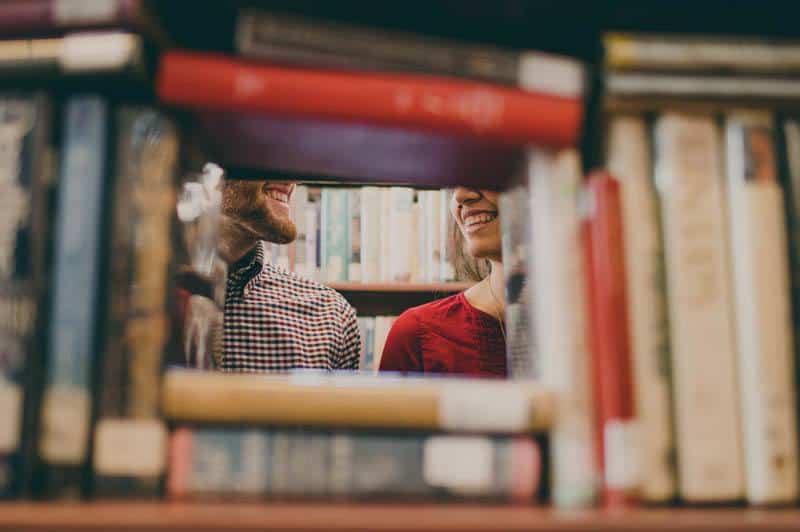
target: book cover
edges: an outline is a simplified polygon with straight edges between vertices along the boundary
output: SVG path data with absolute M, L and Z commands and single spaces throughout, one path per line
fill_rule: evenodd
M 92 370 L 97 344 L 98 307 L 100 300 L 98 285 L 100 280 L 106 186 L 109 181 L 107 169 L 107 147 L 111 119 L 108 101 L 98 96 L 80 95 L 69 98 L 64 107 L 63 134 L 64 141 L 59 182 L 58 201 L 53 254 L 52 299 L 50 311 L 48 361 L 42 403 L 38 452 L 43 463 L 42 492 L 49 497 L 78 498 L 84 491 L 91 425 Z
M 377 282 L 382 280 L 381 264 L 382 248 L 381 238 L 383 231 L 382 193 L 380 188 L 367 186 L 360 189 L 361 197 L 360 202 L 361 214 L 360 259 L 363 282 Z
M 594 457 L 594 412 L 593 408 L 590 355 L 586 342 L 587 321 L 578 206 L 578 192 L 582 177 L 579 155 L 575 151 L 566 150 L 560 153 L 537 153 L 532 174 L 532 253 L 536 260 L 536 276 L 531 280 L 536 294 L 534 320 L 535 333 L 540 342 L 541 358 L 541 383 L 560 395 L 560 409 L 550 434 L 551 497 L 555 505 L 562 508 L 591 506 L 596 500 L 599 477 Z
M 633 368 L 628 323 L 627 290 L 621 190 L 619 182 L 608 173 L 597 172 L 589 176 L 585 188 L 585 204 L 588 211 L 588 243 L 591 247 L 590 258 L 592 299 L 593 311 L 590 315 L 596 335 L 592 348 L 593 366 L 593 386 L 597 389 L 599 401 L 595 407 L 602 458 L 603 486 L 603 501 L 606 506 L 620 506 L 632 503 L 638 494 L 640 483 L 640 438 L 636 415 Z
M 798 495 L 797 420 L 793 366 L 794 361 L 785 219 L 782 191 L 778 183 L 773 120 L 769 112 L 732 110 L 726 116 L 726 161 L 734 296 L 739 369 L 739 382 L 747 498 L 753 504 L 787 503 L 796 500 Z
M 567 97 L 581 96 L 584 86 L 584 74 L 582 65 L 574 59 L 535 51 L 513 51 L 485 45 L 471 45 L 423 36 L 336 23 L 305 20 L 301 18 L 255 10 L 245 9 L 239 13 L 236 32 L 237 51 L 244 56 L 289 64 L 333 68 L 430 74 L 468 78 L 518 86 L 527 90 Z
M 222 109 L 242 112 L 275 113 L 291 116 L 349 122 L 359 122 L 450 134 L 517 144 L 533 143 L 553 147 L 567 147 L 577 143 L 581 125 L 583 107 L 581 97 L 569 98 L 525 91 L 485 83 L 427 76 L 295 68 L 259 64 L 215 54 L 169 51 L 161 58 L 156 91 L 163 102 L 195 109 Z M 214 70 L 215 76 L 206 75 Z
M 168 288 L 172 266 L 171 226 L 177 198 L 177 166 L 179 143 L 177 128 L 171 120 L 152 108 L 126 106 L 117 110 L 116 177 L 112 186 L 111 259 L 104 283 L 106 294 L 105 324 L 100 358 L 93 446 L 93 496 L 98 497 L 157 497 L 165 465 L 167 430 L 159 415 L 159 383 L 165 352 L 169 345 L 169 325 Z
M 0 93 L 0 150 L 4 154 L 0 166 L 0 408 L 3 414 L 0 418 L 0 499 L 30 494 L 39 403 L 47 316 L 48 257 L 51 219 L 50 195 L 53 178 L 53 140 L 51 135 L 53 116 L 53 102 L 49 96 L 40 92 L 30 94 Z
M 357 282 L 362 280 L 361 248 L 362 244 L 361 237 L 362 232 L 361 227 L 362 222 L 361 217 L 361 190 L 358 188 L 348 189 L 348 212 L 345 221 L 349 228 L 350 254 L 348 268 L 348 280 Z
M 181 425 L 172 436 L 168 494 L 171 498 L 184 499 L 219 496 L 243 498 L 280 497 L 285 498 L 386 499 L 463 499 L 476 498 L 529 502 L 533 500 L 540 480 L 541 458 L 537 442 L 531 436 L 474 436 L 427 433 L 356 432 L 277 428 L 255 429 L 195 428 Z
M 321 192 L 321 208 L 320 229 L 322 238 L 321 245 L 322 275 L 326 281 L 346 281 L 348 277 L 349 260 L 350 256 L 349 229 L 347 221 L 349 211 L 348 202 L 348 191 L 344 189 L 323 188 Z
M 611 119 L 608 131 L 607 163 L 610 171 L 620 181 L 625 245 L 625 263 L 627 274 L 627 296 L 629 328 L 634 371 L 634 386 L 641 439 L 641 494 L 644 501 L 661 502 L 672 499 L 676 493 L 675 446 L 673 433 L 671 369 L 664 254 L 661 232 L 659 208 L 653 179 L 653 171 L 649 142 L 649 131 L 643 117 L 619 115 Z
M 399 428 L 462 431 L 513 432 L 539 431 L 551 427 L 554 404 L 553 394 L 534 381 L 511 382 L 461 378 L 442 379 L 417 377 L 397 378 L 391 375 L 367 376 L 352 373 L 332 374 L 317 371 L 299 371 L 289 375 L 278 376 L 216 373 L 185 370 L 171 370 L 166 373 L 163 386 L 163 412 L 169 420 L 207 423 L 340 426 L 367 428 Z M 379 333 L 379 317 L 376 321 L 376 338 Z M 249 404 L 248 409 L 242 409 L 241 404 Z
M 390 196 L 389 229 L 388 233 L 389 241 L 389 253 L 387 257 L 389 265 L 389 280 L 393 282 L 411 282 L 413 258 L 415 247 L 413 227 L 414 208 L 414 189 L 406 187 L 390 187 Z
M 691 502 L 719 502 L 741 499 L 745 491 L 737 374 L 737 357 L 733 324 L 733 305 L 728 266 L 728 240 L 722 169 L 722 143 L 713 120 L 708 116 L 665 113 L 656 120 L 654 145 L 655 179 L 660 205 L 664 239 L 673 376 L 675 430 L 678 453 L 678 484 L 680 497 Z

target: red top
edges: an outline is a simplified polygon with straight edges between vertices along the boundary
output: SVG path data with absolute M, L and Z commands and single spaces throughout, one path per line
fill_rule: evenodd
M 380 364 L 380 371 L 448 373 L 471 376 L 507 376 L 505 342 L 499 321 L 494 317 L 472 306 L 462 292 L 455 295 L 407 310 L 395 322 L 387 337 Z

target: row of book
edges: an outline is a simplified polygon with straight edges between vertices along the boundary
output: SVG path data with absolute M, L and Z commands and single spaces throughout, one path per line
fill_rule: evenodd
M 416 190 L 405 187 L 322 188 L 299 185 L 291 199 L 291 215 L 298 229 L 296 240 L 288 245 L 268 245 L 273 262 L 304 277 L 335 283 L 345 281 L 370 283 L 393 282 L 446 282 L 456 279 L 451 259 L 453 223 L 449 211 L 449 193 L 445 190 Z

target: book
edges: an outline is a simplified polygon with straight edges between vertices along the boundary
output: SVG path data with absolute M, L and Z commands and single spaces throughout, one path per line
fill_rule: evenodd
M 783 74 L 800 72 L 800 42 L 785 40 L 770 40 L 743 36 L 729 37 L 699 36 L 635 33 L 611 33 L 604 36 L 605 58 L 606 66 L 612 69 L 669 72 L 676 71 L 706 73 L 750 73 L 767 74 L 774 73 Z
M 396 318 L 393 316 L 375 316 L 375 326 L 372 367 L 370 369 L 374 372 L 378 372 L 380 368 L 380 364 L 386 341 L 392 326 Z
M 275 375 L 219 374 L 186 370 L 170 370 L 165 375 L 162 388 L 164 414 L 169 420 L 204 423 L 336 426 L 359 428 L 380 428 L 461 431 L 510 432 L 528 432 L 547 429 L 551 425 L 554 403 L 552 394 L 532 381 L 508 382 L 489 382 L 476 379 L 373 376 L 350 374 L 329 374 L 311 371 L 279 376 Z M 240 404 L 249 404 L 247 409 L 240 408 Z
M 584 86 L 584 71 L 579 61 L 562 56 L 533 51 L 515 51 L 484 45 L 470 45 L 447 40 L 331 22 L 313 21 L 297 17 L 249 9 L 239 11 L 236 32 L 236 48 L 243 56 L 276 62 L 318 67 L 431 74 L 467 78 L 518 86 L 526 90 L 567 97 L 580 97 Z
M 180 426 L 172 436 L 168 495 L 175 499 L 219 497 L 253 498 L 274 497 L 288 498 L 382 499 L 460 499 L 477 498 L 524 502 L 533 501 L 540 481 L 541 456 L 536 441 L 529 436 L 450 435 L 433 433 L 332 431 L 282 428 L 199 428 Z
M 335 122 L 322 119 L 203 110 L 195 112 L 193 127 L 207 139 L 209 156 L 222 165 L 232 174 L 253 175 L 257 179 L 263 179 L 264 171 L 277 175 L 287 174 L 287 181 L 305 177 L 310 181 L 326 182 L 346 180 L 378 185 L 415 183 L 430 186 L 482 186 L 486 179 L 502 179 L 510 174 L 520 159 L 520 150 L 515 147 L 462 136 L 436 134 L 428 131 L 402 129 L 366 123 Z
M 599 481 L 594 446 L 594 415 L 590 374 L 590 355 L 586 341 L 587 322 L 578 207 L 578 192 L 582 177 L 579 155 L 573 149 L 557 153 L 537 153 L 535 177 L 531 184 L 532 254 L 536 259 L 536 275 L 532 280 L 535 293 L 533 323 L 541 354 L 541 383 L 559 395 L 559 412 L 550 431 L 550 494 L 554 505 L 561 508 L 588 507 L 595 503 Z
M 30 495 L 38 414 L 45 343 L 49 265 L 50 219 L 54 148 L 52 134 L 53 102 L 50 96 L 42 92 L 29 93 L 1 92 L 0 97 L 0 150 L 4 154 L 0 163 L 0 285 L 0 426 L 0 499 Z
M 0 35 L 5 36 L 53 34 L 76 29 L 122 27 L 134 30 L 153 31 L 153 21 L 144 0 L 7 0 L 0 4 Z
M 667 297 L 664 258 L 658 201 L 652 177 L 653 173 L 648 128 L 643 118 L 632 115 L 618 115 L 611 118 L 608 129 L 607 163 L 609 171 L 620 181 L 625 245 L 626 288 L 631 352 L 633 359 L 635 399 L 641 435 L 641 496 L 647 502 L 663 502 L 674 498 L 676 493 L 675 448 L 673 432 L 669 329 L 667 318 Z
M 578 140 L 582 117 L 581 97 L 567 98 L 476 82 L 425 76 L 293 68 L 253 63 L 216 54 L 170 51 L 162 56 L 157 83 L 157 96 L 165 103 L 197 109 L 221 109 L 265 114 L 269 113 L 346 122 L 362 122 L 519 144 L 533 143 L 546 146 L 563 147 L 574 145 Z M 215 76 L 206 76 L 208 71 L 214 71 Z
M 733 109 L 726 114 L 726 161 L 734 296 L 739 369 L 742 439 L 744 448 L 747 500 L 754 504 L 789 503 L 798 498 L 797 421 L 793 367 L 793 344 L 784 203 L 777 175 L 773 120 L 769 112 Z
M 627 72 L 611 72 L 605 78 L 605 89 L 608 94 L 618 97 L 662 97 L 749 100 L 796 100 L 800 90 L 800 79 L 796 79 L 772 76 L 768 77 L 743 76 L 737 77 L 709 75 L 692 75 Z
M 389 281 L 398 282 L 408 282 L 412 280 L 412 267 L 415 248 L 414 239 L 417 235 L 413 232 L 414 204 L 414 189 L 406 187 L 390 187 L 390 207 L 388 223 L 388 229 L 389 253 L 388 257 L 389 269 Z
M 362 280 L 361 249 L 361 221 L 362 217 L 361 200 L 361 189 L 354 188 L 348 190 L 348 211 L 347 215 L 348 221 L 348 235 L 350 246 L 350 253 L 347 280 L 355 282 Z
M 348 191 L 344 189 L 324 188 L 321 195 L 321 215 L 320 222 L 322 239 L 321 244 L 321 261 L 323 278 L 327 281 L 343 281 L 347 280 L 350 253 L 349 228 L 347 223 L 347 216 L 349 211 L 348 202 Z
M 170 334 L 168 296 L 172 262 L 171 225 L 176 204 L 179 139 L 176 125 L 167 117 L 150 107 L 123 106 L 117 110 L 118 135 L 115 150 L 115 178 L 110 202 L 113 207 L 110 223 L 111 258 L 104 284 L 107 302 L 97 385 L 92 455 L 93 469 L 92 492 L 94 497 L 154 497 L 158 495 L 161 478 L 165 470 L 167 430 L 159 414 L 158 387 Z
M 531 150 L 528 154 L 526 163 L 522 170 L 514 179 L 514 183 L 500 195 L 499 210 L 504 221 L 501 225 L 502 252 L 504 267 L 506 307 L 505 312 L 506 343 L 508 376 L 512 379 L 536 378 L 540 376 L 539 346 L 533 323 L 535 297 L 532 293 L 532 277 L 535 273 L 532 250 L 535 245 L 531 235 L 532 218 L 530 182 L 535 178 L 533 174 L 538 156 L 547 156 L 545 152 Z
M 392 198 L 392 187 L 380 189 L 380 214 L 381 218 L 380 225 L 380 257 L 384 260 L 380 260 L 380 279 L 384 282 L 388 282 L 392 280 L 392 270 L 391 261 L 385 259 L 392 257 L 392 235 L 391 218 L 393 209 Z
M 56 79 L 64 76 L 96 74 L 123 74 L 144 79 L 146 72 L 142 38 L 137 35 L 121 31 L 95 32 L 76 33 L 61 37 L 17 40 L 0 40 L 0 72 L 6 78 L 35 78 Z
M 360 202 L 361 208 L 361 232 L 360 239 L 361 245 L 360 249 L 361 253 L 360 261 L 362 266 L 362 281 L 367 282 L 375 282 L 381 280 L 382 247 L 381 240 L 382 232 L 381 189 L 377 187 L 367 187 L 360 188 L 361 198 Z
M 584 189 L 588 234 L 590 278 L 589 290 L 592 292 L 590 318 L 593 322 L 595 340 L 591 346 L 593 385 L 598 402 L 595 406 L 600 461 L 599 465 L 603 475 L 603 502 L 607 507 L 631 504 L 639 493 L 639 477 L 640 447 L 633 387 L 633 373 L 628 326 L 628 314 L 626 290 L 625 245 L 622 221 L 622 204 L 620 184 L 614 177 L 604 172 L 595 172 L 589 176 Z
M 41 478 L 41 492 L 49 497 L 78 498 L 85 490 L 91 426 L 92 368 L 96 351 L 100 300 L 99 285 L 103 247 L 104 208 L 109 177 L 107 173 L 107 148 L 111 118 L 108 100 L 91 94 L 71 96 L 65 104 L 63 118 L 63 149 L 59 180 L 58 210 L 55 222 L 52 287 L 46 375 L 42 401 L 38 453 L 44 466 Z
M 308 236 L 307 209 L 309 209 L 309 200 L 308 187 L 300 185 L 296 185 L 290 200 L 290 209 L 297 232 L 296 238 L 290 247 L 290 269 L 298 273 L 301 277 L 312 278 L 310 274 L 311 268 L 309 263 L 308 246 L 307 242 Z
M 455 230 L 458 230 L 451 213 L 450 209 L 452 194 L 450 190 L 444 189 L 438 191 L 439 203 L 438 211 L 439 221 L 439 257 L 441 270 L 439 275 L 441 281 L 451 281 L 456 279 L 456 274 L 454 264 L 454 242 L 453 235 Z
M 375 344 L 376 317 L 367 317 L 359 316 L 358 321 L 361 343 L 361 354 L 359 364 L 359 371 L 366 373 L 372 373 L 374 368 L 375 352 L 374 350 Z
M 681 498 L 690 502 L 716 502 L 736 500 L 744 496 L 744 478 L 736 368 L 737 364 L 733 325 L 733 301 L 729 286 L 727 230 L 722 174 L 721 140 L 712 118 L 701 115 L 691 115 L 669 112 L 656 119 L 654 143 L 655 180 L 660 203 L 663 230 L 668 292 L 668 313 L 672 354 L 675 430 L 678 455 L 678 485 Z

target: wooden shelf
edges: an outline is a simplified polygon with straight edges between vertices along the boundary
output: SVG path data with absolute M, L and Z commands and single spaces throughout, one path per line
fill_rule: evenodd
M 27 531 L 87 531 L 124 530 L 128 532 L 180 531 L 185 532 L 252 532 L 258 530 L 304 531 L 371 531 L 398 532 L 407 530 L 426 531 L 592 531 L 686 531 L 725 532 L 748 531 L 759 532 L 796 531 L 800 525 L 800 510 L 724 509 L 640 509 L 622 512 L 605 512 L 598 510 L 578 512 L 559 512 L 544 508 L 465 505 L 387 505 L 357 504 L 215 503 L 211 504 L 159 502 L 145 503 L 98 503 L 0 503 L 0 530 Z
M 327 283 L 328 286 L 340 292 L 404 293 L 432 293 L 451 294 L 463 291 L 470 287 L 474 283 L 464 282 L 422 283 L 371 283 L 349 282 L 340 282 L 336 283 Z
M 359 316 L 398 315 L 410 308 L 452 295 L 470 287 L 472 283 L 458 283 L 454 282 L 440 283 L 372 283 L 343 282 L 326 284 L 341 293 L 356 310 Z

